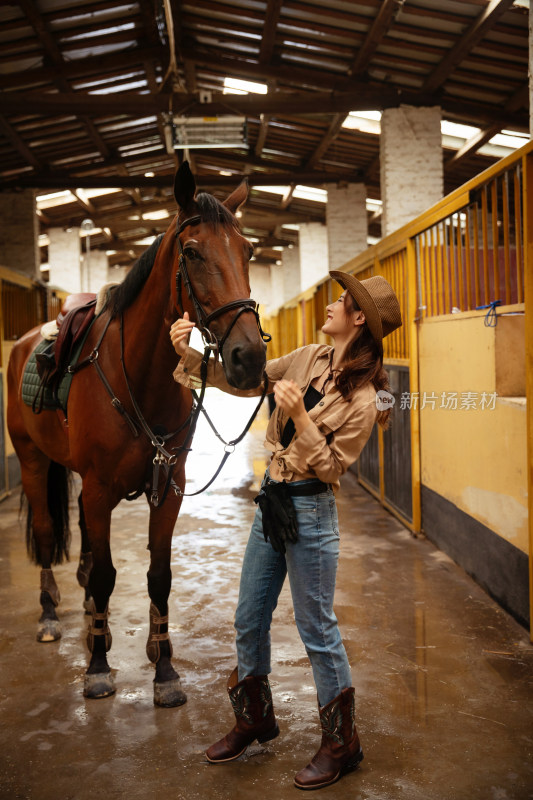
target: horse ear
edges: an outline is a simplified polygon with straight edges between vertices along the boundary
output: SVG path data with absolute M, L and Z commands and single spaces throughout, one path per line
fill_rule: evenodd
M 185 210 L 190 206 L 194 198 L 196 190 L 196 184 L 195 179 L 190 169 L 188 161 L 184 161 L 176 172 L 174 184 L 174 195 L 179 208 Z
M 234 214 L 235 214 L 239 207 L 245 203 L 248 197 L 248 182 L 246 177 L 239 185 L 226 199 L 223 203 L 224 206 Z

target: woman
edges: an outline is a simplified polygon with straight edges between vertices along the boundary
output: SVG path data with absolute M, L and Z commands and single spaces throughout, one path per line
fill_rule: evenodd
M 358 457 L 376 421 L 386 428 L 390 411 L 377 411 L 376 392 L 388 388 L 387 375 L 383 368 L 382 338 L 403 324 L 398 301 L 389 283 L 380 275 L 362 281 L 341 271 L 329 273 L 345 290 L 338 301 L 327 307 L 327 319 L 321 330 L 333 338 L 334 347 L 311 344 L 267 363 L 266 369 L 277 405 L 267 428 L 266 444 L 272 451 L 243 563 L 235 622 L 238 665 L 229 678 L 228 691 L 237 722 L 231 731 L 205 752 L 210 763 L 224 763 L 238 758 L 252 741 L 265 742 L 278 736 L 268 677 L 270 670 L 270 624 L 284 580 L 288 573 L 297 628 L 310 660 L 317 689 L 322 735 L 321 746 L 309 764 L 294 777 L 295 786 L 302 789 L 316 789 L 327 786 L 358 766 L 363 756 L 355 725 L 354 698 L 350 669 L 333 609 L 339 538 L 334 492 L 339 489 L 339 478 Z M 188 335 L 194 326 L 188 319 L 180 319 L 171 327 L 171 340 L 181 360 L 173 376 L 187 387 L 197 387 L 201 355 L 187 346 Z M 248 396 L 261 391 L 239 392 L 226 383 L 220 363 L 210 359 L 207 382 L 233 394 Z M 272 513 L 282 516 L 286 510 L 289 523 L 272 526 Z M 291 496 L 275 497 L 280 488 Z

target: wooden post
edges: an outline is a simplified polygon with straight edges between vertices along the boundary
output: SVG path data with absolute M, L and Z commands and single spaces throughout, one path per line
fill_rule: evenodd
M 417 288 L 418 278 L 416 253 L 414 240 L 410 238 L 407 242 L 407 318 L 404 322 L 408 329 L 409 341 L 409 390 L 412 396 L 418 397 L 419 388 L 418 339 L 418 326 L 421 322 Z M 412 531 L 418 534 L 421 530 L 421 472 L 420 447 L 420 414 L 419 403 L 415 403 L 410 412 L 411 458 L 412 504 Z
M 523 156 L 523 218 L 524 286 L 525 321 L 526 381 L 526 406 L 527 455 L 528 515 L 529 537 L 529 591 L 530 613 L 530 636 L 533 643 L 533 494 L 532 490 L 533 482 L 533 155 L 529 154 Z

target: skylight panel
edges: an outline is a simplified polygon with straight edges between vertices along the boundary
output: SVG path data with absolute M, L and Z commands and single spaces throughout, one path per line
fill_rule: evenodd
M 57 206 L 75 202 L 76 200 L 74 196 L 70 190 L 55 192 L 37 196 L 36 200 L 38 209 L 52 208 Z
M 235 94 L 247 94 L 249 93 L 268 94 L 268 88 L 266 84 L 244 80 L 227 77 L 224 78 L 224 88 L 223 93 L 228 94 L 232 93 Z
M 456 123 L 446 120 L 441 120 L 441 134 L 464 139 L 466 140 L 471 138 L 479 132 L 480 128 L 468 125 Z
M 494 136 L 489 140 L 489 144 L 498 145 L 514 150 L 520 148 L 529 141 L 529 135 L 511 131 L 503 131 Z

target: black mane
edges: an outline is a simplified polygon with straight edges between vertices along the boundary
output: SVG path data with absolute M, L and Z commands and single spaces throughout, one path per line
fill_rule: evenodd
M 136 261 L 133 266 L 124 279 L 112 293 L 110 301 L 111 312 L 113 317 L 117 316 L 127 309 L 135 300 L 145 283 L 152 269 L 159 247 L 165 234 L 160 234 L 148 248 Z
M 142 289 L 151 271 L 164 234 L 160 234 L 148 248 L 137 260 L 125 278 L 113 292 L 110 301 L 111 312 L 113 317 L 122 313 L 133 303 Z M 236 226 L 236 220 L 232 213 L 213 196 L 206 193 L 200 193 L 194 198 L 197 209 L 190 217 L 199 213 L 203 221 L 218 228 L 219 224 Z M 188 218 L 184 216 L 181 222 Z

